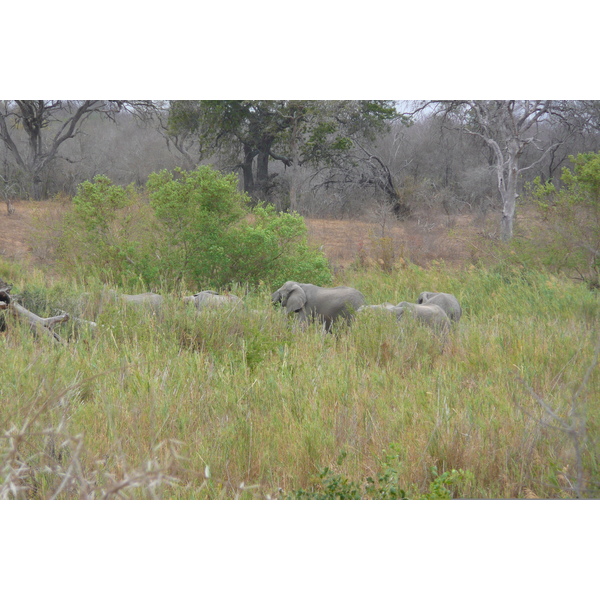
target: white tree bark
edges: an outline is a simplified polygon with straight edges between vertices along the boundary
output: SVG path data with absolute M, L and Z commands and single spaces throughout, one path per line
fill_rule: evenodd
M 456 111 L 464 118 L 461 128 L 466 132 L 482 138 L 494 153 L 498 188 L 503 204 L 501 227 L 501 237 L 505 242 L 513 238 L 513 226 L 515 214 L 519 176 L 524 171 L 539 163 L 549 152 L 557 147 L 560 143 L 556 143 L 543 150 L 541 156 L 531 164 L 522 167 L 520 162 L 523 152 L 528 145 L 536 143 L 535 133 L 538 123 L 550 114 L 553 108 L 553 101 L 517 101 L 513 100 L 491 101 L 468 100 L 444 104 L 443 113 L 450 114 Z
M 32 331 L 37 334 L 48 335 L 57 341 L 62 343 L 62 339 L 52 330 L 55 325 L 69 320 L 69 315 L 65 313 L 65 314 L 47 318 L 43 318 L 31 312 L 13 300 L 8 306 L 8 308 L 11 313 L 19 318 L 24 319 L 28 322 Z

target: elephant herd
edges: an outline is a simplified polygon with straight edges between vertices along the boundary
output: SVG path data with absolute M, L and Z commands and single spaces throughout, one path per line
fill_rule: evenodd
M 442 333 L 448 333 L 452 322 L 458 322 L 463 314 L 460 304 L 455 295 L 438 292 L 422 292 L 415 303 L 403 301 L 395 305 L 388 302 L 376 305 L 367 305 L 363 294 L 355 288 L 344 286 L 326 288 L 311 284 L 288 281 L 271 295 L 272 304 L 280 304 L 288 315 L 293 313 L 303 327 L 310 321 L 318 321 L 322 323 L 325 331 L 329 332 L 333 324 L 340 318 L 349 324 L 356 315 L 364 311 L 378 310 L 392 312 L 399 321 L 406 314 Z M 222 295 L 209 289 L 184 298 L 184 302 L 193 304 L 198 311 L 208 307 L 233 306 L 243 303 L 240 298 L 232 294 Z M 156 308 L 162 304 L 163 298 L 159 294 L 146 293 L 135 295 L 121 295 L 122 299 L 128 303 L 149 305 Z
M 377 305 L 367 305 L 363 294 L 354 288 L 342 286 L 334 288 L 322 288 L 318 286 L 289 281 L 271 295 L 273 303 L 280 303 L 285 309 L 287 314 L 294 313 L 302 323 L 315 319 L 323 322 L 325 331 L 330 331 L 332 324 L 338 319 L 344 319 L 348 324 L 356 314 L 368 310 L 386 310 L 396 315 L 397 320 L 401 319 L 405 313 L 441 332 L 447 332 L 452 321 L 458 322 L 462 315 L 462 309 L 456 297 L 451 294 L 435 292 L 422 292 L 415 303 L 403 301 L 396 305 L 388 302 Z

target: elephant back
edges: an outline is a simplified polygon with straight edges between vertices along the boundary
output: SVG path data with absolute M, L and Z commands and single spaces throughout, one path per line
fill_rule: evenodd
M 418 298 L 417 304 L 422 305 L 436 305 L 442 308 L 449 318 L 453 321 L 458 322 L 462 315 L 462 309 L 458 300 L 454 295 L 448 293 L 438 292 L 422 292 Z

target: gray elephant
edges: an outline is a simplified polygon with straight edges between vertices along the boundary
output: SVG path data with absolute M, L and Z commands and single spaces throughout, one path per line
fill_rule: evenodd
M 241 302 L 241 300 L 238 296 L 231 294 L 222 295 L 212 290 L 206 290 L 193 295 L 183 298 L 183 301 L 187 303 L 193 303 L 198 311 L 208 307 L 232 306 Z
M 358 313 L 362 312 L 373 311 L 386 311 L 395 314 L 398 318 L 402 311 L 401 310 L 399 314 L 399 309 L 393 304 L 388 302 L 384 302 L 384 303 L 376 305 L 365 305 L 360 307 L 357 311 Z
M 386 310 L 390 311 L 396 306 L 391 303 L 387 302 L 377 305 L 364 305 L 357 309 L 357 312 L 360 312 L 368 310 Z
M 436 305 L 441 307 L 452 321 L 457 322 L 459 321 L 462 315 L 462 309 L 458 300 L 454 295 L 446 293 L 432 292 L 423 292 L 418 296 L 417 304 L 428 305 Z
M 401 302 L 393 308 L 397 316 L 397 319 L 400 320 L 406 312 L 412 315 L 416 320 L 426 324 L 438 332 L 447 333 L 450 327 L 450 320 L 448 316 L 442 308 L 435 304 L 415 304 L 407 302 Z
M 330 331 L 333 323 L 340 317 L 350 324 L 355 312 L 366 303 L 363 294 L 354 288 L 343 286 L 332 288 L 325 288 L 310 284 L 288 281 L 283 286 L 273 293 L 271 299 L 274 304 L 280 303 L 286 310 L 287 314 L 294 313 L 304 327 L 309 320 L 316 319 L 323 322 L 326 333 Z
M 149 306 L 153 308 L 157 308 L 161 306 L 163 302 L 163 297 L 159 294 L 147 292 L 148 293 L 137 294 L 133 295 L 125 294 L 118 295 L 119 298 L 129 304 L 144 306 Z

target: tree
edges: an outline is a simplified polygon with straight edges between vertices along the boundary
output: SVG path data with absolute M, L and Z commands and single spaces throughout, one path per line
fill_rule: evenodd
M 394 101 L 330 101 L 324 102 L 319 120 L 315 123 L 303 147 L 303 163 L 319 167 L 320 182 L 316 186 L 343 189 L 355 187 L 364 188 L 371 187 L 382 191 L 390 202 L 397 216 L 408 214 L 408 208 L 404 205 L 396 188 L 389 164 L 383 159 L 383 155 L 374 147 L 377 137 L 390 129 L 391 124 L 397 121 L 407 122 L 403 115 L 398 115 Z
M 255 200 L 267 200 L 271 197 L 272 179 L 269 173 L 269 161 L 279 161 L 292 170 L 290 197 L 291 209 L 296 207 L 298 187 L 297 168 L 302 164 L 334 166 L 362 140 L 370 139 L 390 121 L 398 116 L 393 102 L 387 101 L 186 101 L 172 103 L 169 122 L 172 137 L 189 135 L 190 131 L 201 140 L 200 147 L 211 146 L 215 152 L 230 148 L 241 158 L 234 166 L 242 171 L 244 190 Z
M 489 101 L 468 100 L 464 101 L 428 102 L 418 108 L 422 111 L 426 106 L 433 105 L 438 113 L 469 134 L 476 136 L 485 141 L 493 153 L 498 189 L 502 200 L 503 210 L 501 225 L 501 237 L 505 242 L 513 238 L 513 224 L 515 213 L 519 176 L 524 172 L 540 162 L 546 155 L 560 144 L 560 140 L 548 145 L 544 148 L 539 145 L 538 130 L 541 123 L 553 116 L 558 116 L 562 113 L 560 103 L 547 100 L 522 101 L 510 100 Z M 529 146 L 534 146 L 539 152 L 539 157 L 526 165 L 522 164 L 523 151 Z
M 0 137 L 27 178 L 31 196 L 38 201 L 42 196 L 42 175 L 52 162 L 59 157 L 59 149 L 66 141 L 80 134 L 82 124 L 91 114 L 101 114 L 109 118 L 123 109 L 146 110 L 154 108 L 151 101 L 110 101 L 90 100 L 78 102 L 74 101 L 46 100 L 16 100 L 0 102 Z M 22 148 L 12 131 L 22 129 L 26 136 L 26 148 Z
M 213 101 L 176 101 L 172 103 L 169 118 L 169 131 L 172 140 L 189 138 L 190 132 L 199 140 L 199 148 L 211 148 L 214 153 L 233 147 L 235 155 L 243 157 L 234 167 L 242 172 L 244 191 L 256 200 L 266 200 L 269 195 L 270 180 L 268 171 L 269 159 L 281 160 L 288 167 L 291 161 L 288 157 L 275 154 L 273 146 L 277 138 L 289 124 L 283 114 L 286 101 Z M 252 168 L 256 158 L 256 169 Z

